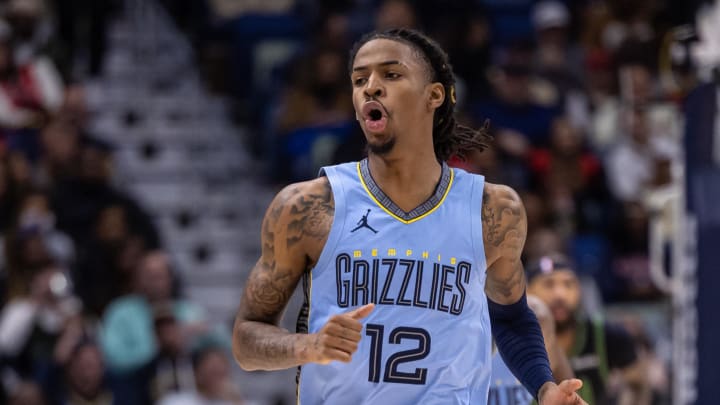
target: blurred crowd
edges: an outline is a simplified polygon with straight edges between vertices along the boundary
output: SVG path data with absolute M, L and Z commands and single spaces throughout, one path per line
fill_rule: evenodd
M 89 130 L 90 115 L 82 82 L 102 74 L 107 26 L 121 3 L 97 0 L 0 0 L 0 403 L 16 405 L 71 405 L 150 404 L 177 405 L 241 403 L 238 394 L 230 380 L 229 332 L 210 323 L 202 307 L 181 297 L 182 284 L 165 251 L 154 223 L 137 201 L 113 183 L 113 146 Z
M 198 62 L 210 89 L 228 94 L 235 102 L 235 115 L 248 132 L 248 146 L 265 165 L 268 181 L 276 184 L 313 178 L 320 166 L 363 158 L 365 145 L 351 103 L 347 61 L 351 44 L 365 32 L 396 27 L 417 27 L 436 39 L 449 54 L 457 79 L 458 114 L 462 122 L 479 127 L 488 119 L 495 141 L 492 148 L 451 164 L 485 175 L 489 182 L 508 184 L 519 192 L 527 209 L 529 232 L 524 258 L 531 276 L 530 290 L 547 303 L 556 321 L 557 335 L 577 375 L 593 381 L 597 403 L 669 404 L 669 354 L 657 348 L 669 334 L 648 328 L 642 318 L 631 317 L 608 322 L 591 302 L 662 304 L 667 300 L 651 281 L 648 245 L 649 197 L 676 182 L 674 168 L 681 156 L 684 98 L 699 83 L 687 57 L 687 35 L 674 27 L 692 21 L 699 1 L 607 0 L 558 1 L 550 0 L 161 0 L 196 47 Z M 107 27 L 122 2 L 110 0 L 0 0 L 0 403 L 31 405 L 182 404 L 241 404 L 227 356 L 229 332 L 210 322 L 202 306 L 183 297 L 182 282 L 147 211 L 129 194 L 114 184 L 113 146 L 92 132 L 83 81 L 102 74 Z
M 283 183 L 314 178 L 320 166 L 363 158 L 365 142 L 354 118 L 347 64 L 351 44 L 365 32 L 400 27 L 419 28 L 437 40 L 447 52 L 458 80 L 458 113 L 462 122 L 479 127 L 488 119 L 495 139 L 493 148 L 451 163 L 483 175 L 491 182 L 510 185 L 520 193 L 527 209 L 529 233 L 524 256 L 527 264 L 551 254 L 565 254 L 574 264 L 573 269 L 599 306 L 626 302 L 660 304 L 668 301 L 652 281 L 648 248 L 648 224 L 655 210 L 650 208 L 651 196 L 677 181 L 675 168 L 682 157 L 683 100 L 700 83 L 689 59 L 687 45 L 690 37 L 678 26 L 693 22 L 699 3 L 643 0 L 570 1 L 410 0 L 274 0 L 237 2 L 217 0 L 208 2 L 218 20 L 206 25 L 193 24 L 190 31 L 202 46 L 201 56 L 211 84 L 228 92 L 236 100 L 238 118 L 250 128 L 248 142 L 256 154 L 266 160 L 269 181 Z M 642 321 L 632 317 L 617 327 L 633 339 L 611 343 L 613 348 L 634 345 L 632 356 L 619 353 L 624 367 L 644 363 L 644 368 L 603 379 L 609 392 L 618 386 L 635 380 L 645 391 L 643 398 L 624 403 L 668 403 L 668 355 L 657 356 L 656 348 L 661 337 L 647 331 Z

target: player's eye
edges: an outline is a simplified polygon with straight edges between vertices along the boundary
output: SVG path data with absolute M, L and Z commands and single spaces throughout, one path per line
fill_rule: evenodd
M 398 79 L 400 76 L 400 74 L 395 72 L 387 72 L 385 76 L 386 78 L 391 79 Z
M 366 78 L 362 77 L 358 77 L 353 80 L 353 85 L 357 87 L 357 86 L 361 86 L 365 84 L 367 80 Z

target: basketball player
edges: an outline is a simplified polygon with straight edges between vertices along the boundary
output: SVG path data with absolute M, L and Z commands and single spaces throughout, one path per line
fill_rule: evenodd
M 643 404 L 650 403 L 650 392 L 647 382 L 647 369 L 645 363 L 639 360 L 635 349 L 636 345 L 629 333 L 622 325 L 610 322 L 581 310 L 581 284 L 572 261 L 561 253 L 553 252 L 529 263 L 527 270 L 528 290 L 534 294 L 548 306 L 556 325 L 556 339 L 560 349 L 567 354 L 574 372 L 583 379 L 584 385 L 580 392 L 584 398 L 593 403 Z M 623 385 L 611 384 L 611 374 L 622 377 Z
M 288 186 L 277 195 L 267 211 L 262 230 L 262 255 L 246 283 L 234 328 L 233 349 L 237 362 L 246 370 L 270 370 L 301 366 L 298 378 L 298 399 L 301 404 L 486 404 L 490 380 L 492 337 L 509 368 L 541 405 L 586 404 L 575 392 L 583 384 L 577 379 L 554 383 L 540 328 L 526 301 L 524 273 L 520 257 L 526 235 L 526 217 L 519 196 L 507 186 L 485 184 L 483 177 L 452 169 L 443 163 L 452 154 L 485 147 L 489 139 L 485 129 L 478 131 L 458 125 L 453 116 L 455 104 L 454 77 L 446 55 L 436 43 L 416 31 L 401 29 L 367 35 L 352 49 L 350 66 L 354 108 L 368 144 L 368 159 L 323 169 L 320 178 Z M 300 315 L 298 333 L 291 333 L 277 326 L 288 300 L 302 277 L 307 301 Z

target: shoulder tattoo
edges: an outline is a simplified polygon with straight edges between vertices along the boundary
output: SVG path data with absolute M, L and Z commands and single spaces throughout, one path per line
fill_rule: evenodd
M 290 209 L 287 230 L 287 244 L 289 248 L 302 240 L 309 238 L 315 241 L 324 242 L 328 235 L 333 220 L 334 210 L 334 203 L 332 193 L 329 183 L 326 178 L 321 187 L 305 195 L 301 195 L 297 198 L 293 199 Z
M 484 191 L 481 214 L 483 225 L 483 238 L 485 244 L 502 250 L 511 249 L 522 250 L 525 241 L 527 225 L 523 205 L 516 193 L 510 188 L 502 186 L 496 186 L 494 191 Z M 519 258 L 521 252 L 516 252 Z M 512 255 L 502 254 L 507 257 Z

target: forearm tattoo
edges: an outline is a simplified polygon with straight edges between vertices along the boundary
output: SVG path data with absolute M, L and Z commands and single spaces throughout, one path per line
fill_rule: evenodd
M 264 369 L 288 368 L 298 364 L 296 346 L 299 337 L 277 326 L 283 311 L 299 280 L 308 267 L 314 263 L 326 240 L 331 226 L 334 213 L 334 203 L 329 183 L 325 178 L 320 184 L 312 187 L 291 186 L 280 192 L 269 208 L 262 225 L 262 256 L 249 276 L 241 302 L 235 327 L 236 350 L 251 366 Z

